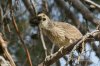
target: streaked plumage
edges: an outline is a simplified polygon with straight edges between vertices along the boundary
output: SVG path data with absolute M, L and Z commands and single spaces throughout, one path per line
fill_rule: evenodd
M 81 38 L 82 36 L 82 35 L 78 29 L 74 26 L 70 24 L 63 22 L 59 22 L 51 21 L 49 18 L 49 17 L 42 13 L 43 14 L 39 14 L 38 17 L 42 17 L 41 18 L 39 26 L 42 30 L 44 35 L 45 35 L 55 44 L 60 47 L 67 45 L 67 46 L 77 40 Z

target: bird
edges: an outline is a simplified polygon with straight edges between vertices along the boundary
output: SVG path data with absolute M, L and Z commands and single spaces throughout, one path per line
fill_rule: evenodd
M 65 22 L 60 22 L 51 20 L 46 14 L 42 13 L 40 14 L 38 14 L 37 17 L 38 18 L 37 21 L 39 24 L 38 26 L 40 27 L 44 35 L 48 37 L 52 43 L 59 47 L 60 48 L 64 46 L 68 46 L 72 43 L 80 39 L 80 37 L 81 39 L 83 35 L 82 34 L 75 26 Z M 35 21 L 34 23 L 36 23 Z M 36 19 L 35 20 L 36 22 Z

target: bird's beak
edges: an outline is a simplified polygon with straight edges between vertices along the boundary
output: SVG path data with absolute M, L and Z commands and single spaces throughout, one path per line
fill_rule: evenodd
M 31 26 L 38 26 L 40 22 L 42 19 L 42 17 L 41 16 L 37 16 L 35 17 L 30 19 L 30 22 Z
M 37 16 L 36 18 L 39 22 L 43 19 L 42 18 L 41 16 Z

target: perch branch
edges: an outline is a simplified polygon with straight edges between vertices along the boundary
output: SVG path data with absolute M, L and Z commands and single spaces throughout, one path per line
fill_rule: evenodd
M 70 44 L 70 46 L 67 47 L 66 45 L 64 48 L 61 49 L 61 51 L 59 51 L 47 57 L 45 61 L 38 65 L 38 66 L 48 66 L 54 63 L 55 62 L 59 59 L 65 55 L 69 53 L 70 53 L 74 46 L 76 47 L 82 44 L 82 42 L 84 42 L 84 40 L 83 39 L 85 39 L 85 41 L 88 41 L 87 38 L 91 37 L 91 36 L 95 38 L 98 37 L 100 41 L 100 36 L 98 37 L 98 35 L 100 35 L 100 31 L 99 30 L 97 30 L 88 34 L 84 35 L 82 38 L 74 43 Z

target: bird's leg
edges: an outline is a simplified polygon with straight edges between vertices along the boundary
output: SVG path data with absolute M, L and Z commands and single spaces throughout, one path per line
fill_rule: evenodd
M 52 55 L 54 51 L 55 45 L 54 43 L 52 46 L 50 55 Z
M 40 27 L 39 26 L 40 31 L 40 35 L 41 41 L 43 45 L 43 47 L 45 51 L 45 55 L 47 58 L 47 50 L 44 39 L 42 31 Z
M 77 60 L 79 63 L 81 55 L 84 53 L 85 49 L 85 46 L 84 39 L 82 45 L 81 54 L 80 52 Z
M 79 56 L 77 60 L 78 60 L 79 63 L 80 59 L 80 58 L 83 53 L 84 53 L 85 47 L 85 42 L 83 42 L 87 39 L 83 38 L 82 46 L 81 53 L 79 53 Z
M 62 49 L 65 47 L 63 46 L 61 47 L 60 48 L 58 51 L 61 52 L 62 55 Z
M 51 56 L 52 56 L 54 52 L 55 44 L 53 44 L 51 50 L 50 55 L 46 56 L 45 61 L 47 61 L 47 58 L 51 58 Z M 45 51 L 45 53 L 46 53 L 46 52 Z

